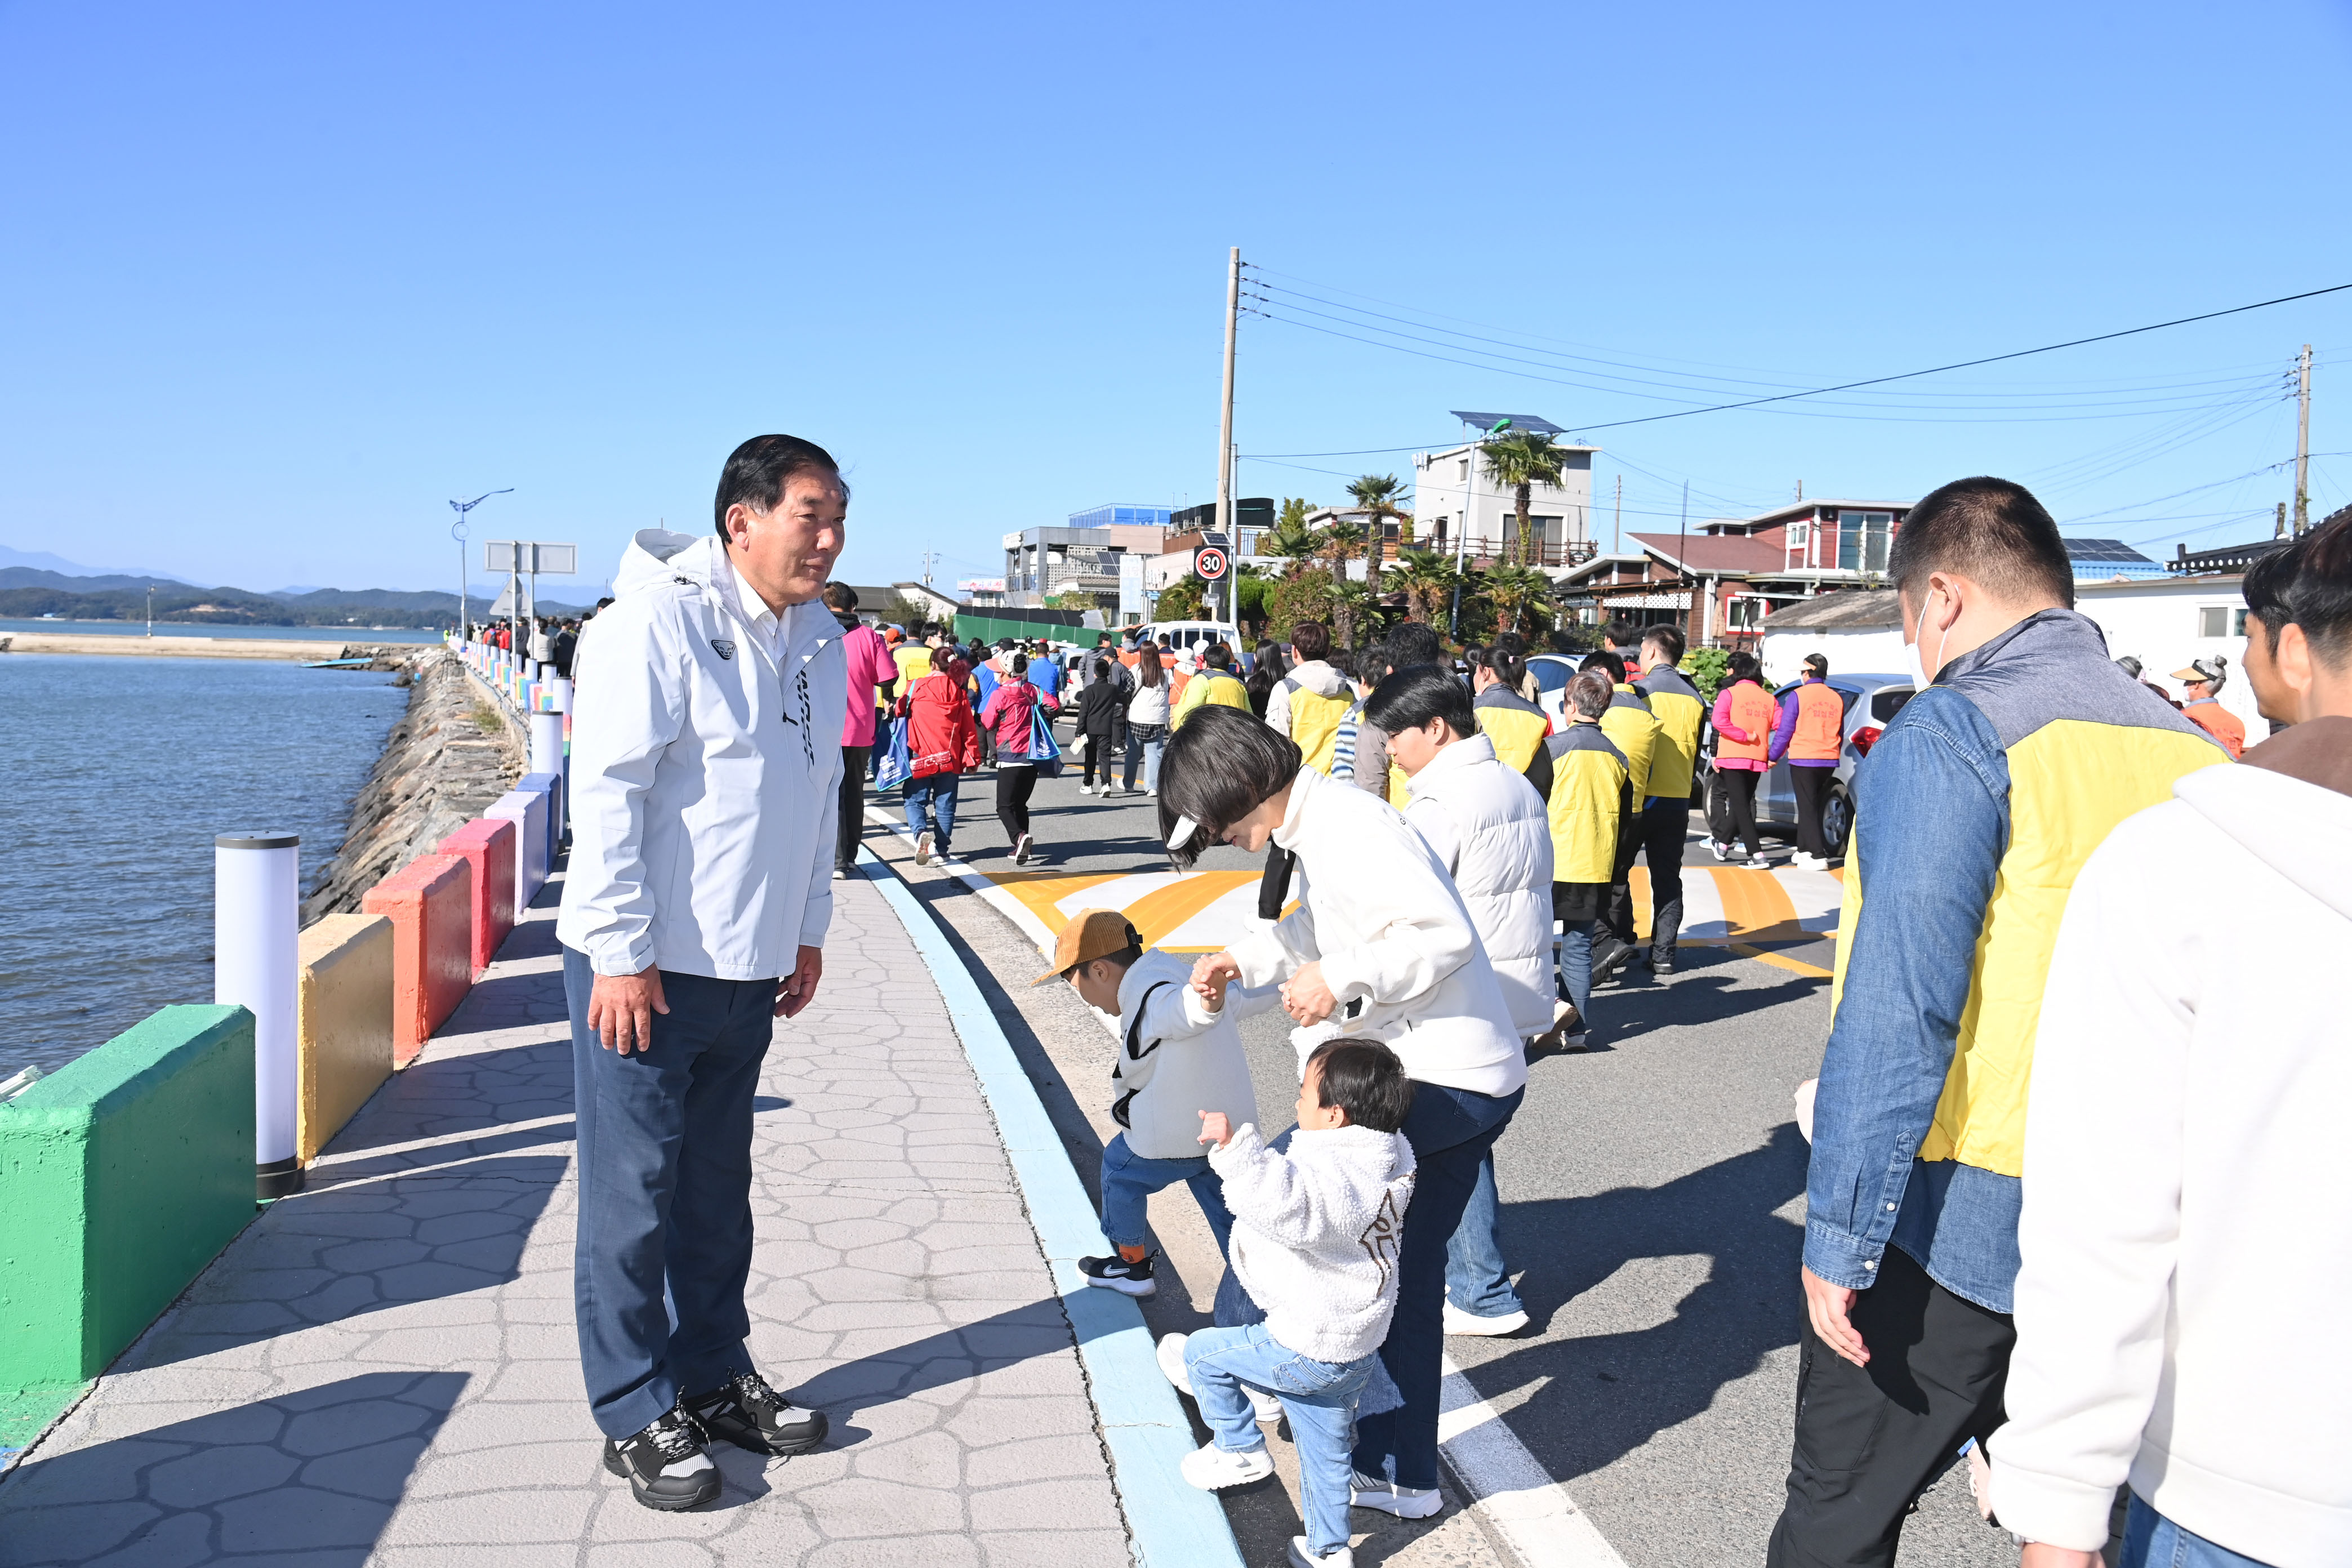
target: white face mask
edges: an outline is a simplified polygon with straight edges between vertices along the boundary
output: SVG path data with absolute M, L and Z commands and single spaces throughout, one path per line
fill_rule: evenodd
M 1932 683 L 1932 679 L 1927 672 L 1916 640 L 1905 643 L 1905 649 L 1909 671 L 1916 690 L 1926 690 Z M 1943 650 L 1948 642 L 1948 627 L 1940 636 L 1937 662 L 1940 671 Z M 1927 604 L 1923 604 L 1917 622 L 1918 628 L 1923 634 L 1927 613 Z M 1942 590 L 1931 590 L 1927 602 L 1932 603 L 1935 594 Z

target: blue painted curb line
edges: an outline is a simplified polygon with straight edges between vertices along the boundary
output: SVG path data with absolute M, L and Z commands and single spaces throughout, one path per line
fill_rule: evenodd
M 1219 1503 L 1181 1479 L 1178 1463 L 1195 1447 L 1189 1420 L 1155 1359 L 1154 1344 L 1134 1300 L 1087 1285 L 1076 1261 L 1105 1246 L 1096 1214 L 1035 1090 L 979 987 L 923 906 L 870 850 L 860 849 L 858 867 L 887 900 L 932 973 L 969 1061 L 984 1092 L 1077 1342 L 1097 1420 L 1112 1458 L 1114 1487 L 1129 1527 L 1138 1568 L 1243 1568 L 1243 1558 Z

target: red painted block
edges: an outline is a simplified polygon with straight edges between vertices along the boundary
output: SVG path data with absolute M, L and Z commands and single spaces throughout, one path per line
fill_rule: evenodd
M 464 856 L 436 853 L 424 856 L 377 885 L 363 897 L 362 910 L 389 917 L 394 927 L 394 992 L 395 1067 L 405 1067 L 420 1054 L 434 1029 L 446 1020 L 470 990 L 474 973 L 472 924 L 473 907 L 472 866 Z
M 490 964 L 514 924 L 515 858 L 518 837 L 515 823 L 501 819 L 476 819 L 446 837 L 436 848 L 436 854 L 463 856 L 470 864 L 472 883 L 472 964 L 475 978 Z

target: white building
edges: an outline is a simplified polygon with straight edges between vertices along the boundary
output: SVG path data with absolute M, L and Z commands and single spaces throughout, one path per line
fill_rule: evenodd
M 2171 673 L 2198 658 L 2219 655 L 2228 659 L 2227 677 L 2218 700 L 2245 723 L 2250 742 L 2268 736 L 2271 728 L 2258 713 L 2252 691 L 2242 672 L 2246 615 L 2240 574 L 2077 583 L 2076 608 L 2101 626 L 2112 656 L 2138 658 L 2145 677 L 2178 700 L 2186 694 Z M 1896 593 L 1891 589 L 1853 589 L 1799 602 L 1776 612 L 1763 622 L 1760 656 L 1769 684 L 1798 679 L 1801 660 L 1809 652 L 1822 652 L 1836 673 L 1900 673 L 1907 668 Z
M 1415 546 L 1453 554 L 1465 532 L 1469 557 L 1500 560 L 1507 540 L 1516 555 L 1517 514 L 1515 491 L 1494 484 L 1475 441 L 1444 450 L 1414 454 Z M 1530 499 L 1530 539 L 1541 546 L 1531 563 L 1560 569 L 1592 553 L 1591 523 L 1591 459 L 1598 447 L 1560 444 L 1552 448 L 1563 455 L 1563 484 L 1534 486 Z M 1512 416 L 1517 428 L 1559 434 L 1558 427 L 1527 416 Z M 1467 416 L 1490 423 L 1497 416 Z

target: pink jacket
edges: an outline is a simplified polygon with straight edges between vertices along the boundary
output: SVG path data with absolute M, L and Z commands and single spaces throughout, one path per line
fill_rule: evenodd
M 843 746 L 870 746 L 874 742 L 876 729 L 876 688 L 882 682 L 897 679 L 899 672 L 879 632 L 862 625 L 847 633 L 843 641 L 847 661 L 847 701 L 842 742 Z
M 1008 676 L 995 688 L 980 716 L 980 725 L 994 733 L 999 759 L 1025 758 L 1029 751 L 1034 716 L 1038 707 L 1040 692 L 1024 678 Z

